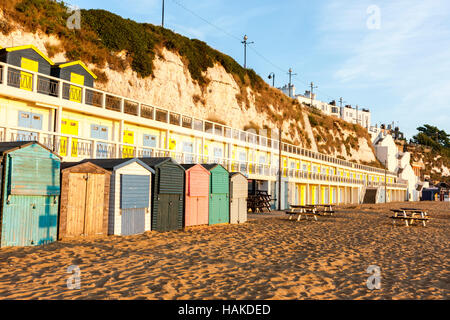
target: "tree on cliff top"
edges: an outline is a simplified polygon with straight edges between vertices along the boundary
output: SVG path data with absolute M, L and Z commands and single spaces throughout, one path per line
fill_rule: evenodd
M 431 147 L 433 150 L 438 151 L 445 155 L 445 156 L 450 157 L 450 135 L 445 130 L 441 130 L 435 126 L 426 124 L 417 128 L 418 134 L 413 137 L 412 142 L 418 144 Z

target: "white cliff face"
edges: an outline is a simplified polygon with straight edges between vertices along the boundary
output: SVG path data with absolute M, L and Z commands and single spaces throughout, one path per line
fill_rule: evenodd
M 250 105 L 243 105 L 238 100 L 237 95 L 241 94 L 240 88 L 231 74 L 227 73 L 223 67 L 218 65 L 208 69 L 205 74 L 210 81 L 206 87 L 202 89 L 192 78 L 186 65 L 178 54 L 163 48 L 160 54 L 156 55 L 154 62 L 154 76 L 143 79 L 135 72 L 129 68 L 122 72 L 114 71 L 107 65 L 102 69 L 108 77 L 108 82 L 103 84 L 98 82 L 95 84 L 96 88 L 134 99 L 147 104 L 167 109 L 202 119 L 220 122 L 232 127 L 243 129 L 252 124 L 260 128 L 267 127 L 276 132 L 277 126 L 269 114 L 257 110 L 255 102 L 256 93 L 247 87 L 247 97 Z M 45 35 L 40 32 L 32 33 L 25 32 L 19 28 L 7 36 L 0 34 L 0 46 L 6 47 L 33 44 L 44 53 L 48 54 L 45 44 L 60 47 L 60 40 L 54 36 Z M 293 119 L 285 119 L 283 126 L 283 137 L 293 141 L 302 141 L 296 131 L 291 129 L 291 125 L 298 127 L 311 141 L 310 149 L 317 151 L 317 145 L 306 111 L 303 115 L 304 128 L 301 122 L 297 122 Z M 334 156 L 343 156 L 345 159 L 370 162 L 375 160 L 375 156 L 366 139 L 359 137 L 359 150 L 350 149 L 351 151 L 348 155 L 345 148 L 341 148 L 341 152 L 335 152 Z M 67 61 L 63 51 L 50 58 L 55 62 Z M 343 140 L 353 132 L 342 130 Z M 267 109 L 278 110 L 277 106 L 268 105 Z M 87 64 L 92 70 L 96 66 Z M 118 56 L 126 54 L 126 52 L 120 52 Z

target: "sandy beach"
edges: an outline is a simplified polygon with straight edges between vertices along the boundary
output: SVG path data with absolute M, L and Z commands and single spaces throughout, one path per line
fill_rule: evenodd
M 450 299 L 450 203 L 436 203 L 424 202 L 339 206 L 335 217 L 320 217 L 318 221 L 289 221 L 284 214 L 249 215 L 250 221 L 242 225 L 225 225 L 209 227 L 199 227 L 167 233 L 148 232 L 141 235 L 122 237 L 113 236 L 96 239 L 58 242 L 40 247 L 10 248 L 0 249 L 0 299 Z M 427 208 L 432 219 L 426 227 L 416 226 L 392 225 L 389 208 L 406 207 Z M 369 290 L 365 283 L 370 275 L 366 271 L 370 265 L 380 266 L 381 289 Z M 67 289 L 67 267 L 77 265 L 81 272 L 81 289 Z

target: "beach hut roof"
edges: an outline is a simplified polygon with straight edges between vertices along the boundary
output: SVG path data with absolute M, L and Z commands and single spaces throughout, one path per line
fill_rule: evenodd
M 78 61 L 73 61 L 65 62 L 55 63 L 55 67 L 63 68 L 75 65 L 79 65 L 84 69 L 95 79 L 97 79 L 97 77 L 84 63 L 80 60 L 76 60 Z
M 134 162 L 137 162 L 152 173 L 156 173 L 153 169 L 143 162 L 136 158 L 117 158 L 115 159 L 86 159 L 81 162 L 84 163 L 89 162 L 108 170 L 113 171 L 121 168 Z
M 8 52 L 12 52 L 17 51 L 29 49 L 33 50 L 51 65 L 52 65 L 56 64 L 51 60 L 43 53 L 33 45 L 26 45 L 22 46 L 17 46 L 13 47 L 1 48 L 0 50 Z
M 89 168 L 97 173 L 111 174 L 109 173 L 112 173 L 108 170 L 89 161 L 90 162 L 62 162 L 61 165 L 61 170 L 63 171 L 67 169 L 70 171 L 76 172 L 79 171 L 83 172 L 87 170 L 87 168 Z
M 180 167 L 184 172 L 185 168 L 169 157 L 146 157 L 142 158 L 139 158 L 139 159 L 153 169 L 162 164 L 167 162 L 171 162 L 179 167 Z
M 179 164 L 186 170 L 188 170 L 194 166 L 198 165 L 196 164 Z
M 186 171 L 192 168 L 193 167 L 197 166 L 203 170 L 204 171 L 208 173 L 209 176 L 210 174 L 209 170 L 205 168 L 205 167 L 200 164 L 181 164 L 181 165 Z
M 202 164 L 202 166 L 206 169 L 210 171 L 218 166 L 220 166 L 224 169 L 226 170 L 222 165 L 214 163 L 215 164 Z
M 0 156 L 2 156 L 6 153 L 8 153 L 28 146 L 33 144 L 37 144 L 43 148 L 54 154 L 59 158 L 61 159 L 61 157 L 45 146 L 35 141 L 17 141 L 13 142 L 0 142 Z
M 61 162 L 61 170 L 75 166 L 80 164 L 83 162 Z
M 246 176 L 239 172 L 231 172 L 229 173 L 230 177 L 232 177 L 237 175 L 241 175 L 246 178 L 247 180 L 247 177 L 245 177 Z

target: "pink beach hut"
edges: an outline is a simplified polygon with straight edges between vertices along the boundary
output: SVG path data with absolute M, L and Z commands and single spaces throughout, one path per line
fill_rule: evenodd
M 199 164 L 181 164 L 186 171 L 185 178 L 185 226 L 206 225 L 209 223 L 209 194 L 210 172 L 201 165 Z

